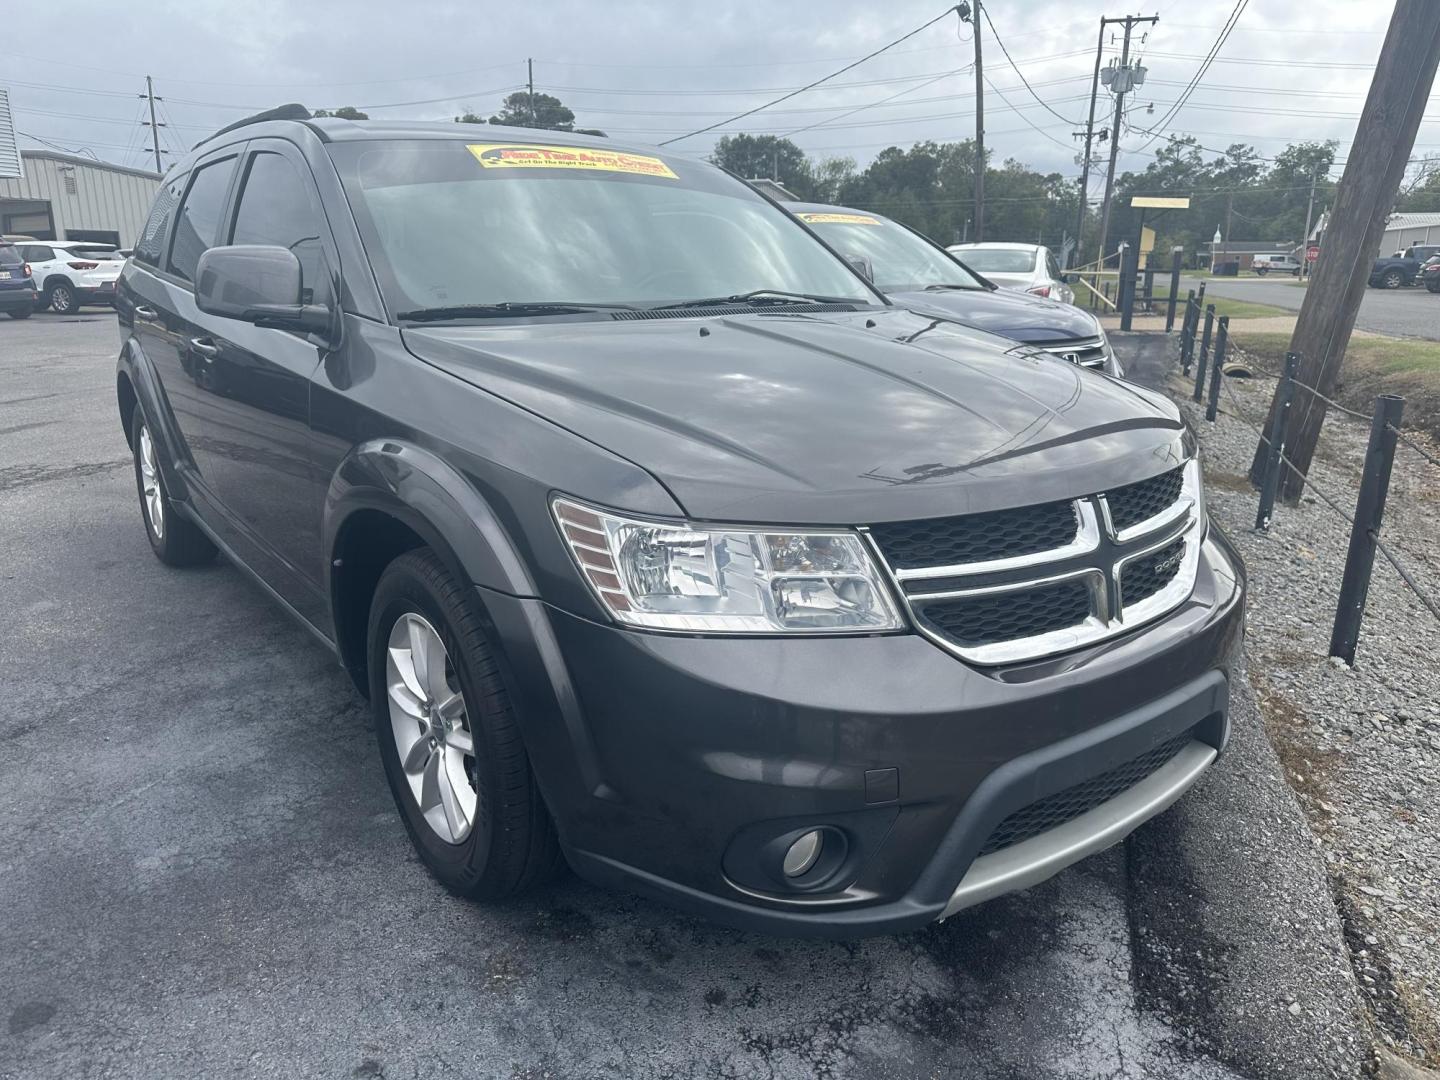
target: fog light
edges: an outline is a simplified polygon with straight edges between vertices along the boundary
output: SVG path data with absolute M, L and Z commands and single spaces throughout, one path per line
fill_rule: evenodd
M 821 855 L 823 847 L 823 836 L 820 830 L 812 830 L 803 834 L 789 846 L 783 861 L 783 873 L 790 878 L 798 878 L 813 868 Z

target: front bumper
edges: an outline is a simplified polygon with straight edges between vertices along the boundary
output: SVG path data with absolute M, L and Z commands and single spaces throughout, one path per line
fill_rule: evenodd
M 1027 887 L 1122 837 L 1180 795 L 1221 752 L 1228 736 L 1228 680 L 1243 628 L 1243 572 L 1229 543 L 1211 527 L 1192 598 L 1169 615 L 1125 637 L 1061 656 L 1003 669 L 972 668 L 916 634 L 802 639 L 726 639 L 638 633 L 584 620 L 536 601 L 483 594 L 506 653 L 536 771 L 574 869 L 592 880 L 645 893 L 739 927 L 792 935 L 857 936 L 909 930 L 1010 890 Z M 998 826 L 1018 810 L 1113 771 L 1171 741 L 1184 748 L 1145 781 L 1057 827 L 986 855 L 980 853 Z M 821 887 L 793 890 L 761 865 L 777 839 L 814 826 L 833 830 L 847 840 L 843 862 Z

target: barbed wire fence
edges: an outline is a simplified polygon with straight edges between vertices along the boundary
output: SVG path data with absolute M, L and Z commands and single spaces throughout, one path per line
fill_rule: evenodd
M 1206 421 L 1216 422 L 1222 391 L 1227 397 L 1237 419 L 1250 428 L 1265 451 L 1255 529 L 1265 533 L 1272 524 L 1281 470 L 1293 472 L 1316 499 L 1349 526 L 1349 543 L 1328 652 L 1352 665 L 1354 661 L 1376 553 L 1380 554 L 1429 613 L 1440 622 L 1440 603 L 1400 558 L 1400 553 L 1431 566 L 1430 561 L 1382 538 L 1383 519 L 1396 452 L 1401 446 L 1440 469 L 1440 459 L 1401 429 L 1404 399 L 1395 395 L 1380 395 L 1369 415 L 1342 404 L 1297 377 L 1299 355 L 1287 352 L 1284 370 L 1275 372 L 1247 363 L 1245 371 L 1277 381 L 1278 406 L 1266 431 L 1251 417 L 1223 371 L 1229 347 L 1229 318 L 1216 318 L 1214 304 L 1204 305 L 1204 283 L 1187 295 L 1180 337 L 1181 373 L 1188 378 L 1194 365 L 1193 402 L 1204 403 Z M 1369 423 L 1370 429 L 1354 511 L 1346 510 L 1342 499 L 1319 485 L 1286 455 L 1287 428 L 1296 392 L 1309 394 L 1342 414 Z

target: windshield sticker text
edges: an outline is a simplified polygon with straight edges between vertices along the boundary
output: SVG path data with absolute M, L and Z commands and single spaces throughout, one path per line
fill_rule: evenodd
M 656 157 L 605 150 L 575 147 L 517 144 L 471 144 L 467 147 L 483 168 L 527 168 L 570 169 L 624 173 L 673 179 L 679 179 L 664 161 Z
M 813 224 L 843 223 L 879 226 L 882 222 L 878 219 L 869 215 L 824 212 L 801 212 L 796 215 L 803 221 Z

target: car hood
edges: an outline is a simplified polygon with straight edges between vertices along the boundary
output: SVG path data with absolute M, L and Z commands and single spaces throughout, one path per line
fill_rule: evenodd
M 1041 345 L 1081 338 L 1093 338 L 1099 335 L 1094 318 L 1074 306 L 1016 292 L 968 289 L 923 291 L 886 292 L 890 299 L 898 305 L 922 313 L 940 315 L 1006 337 L 1032 344 Z
M 669 489 L 683 513 L 697 519 L 757 523 L 850 524 L 974 512 L 1090 493 L 1167 471 L 1182 457 L 1183 427 L 1176 409 L 1161 396 L 1021 346 L 1014 346 L 948 321 L 889 308 L 837 315 L 749 315 L 607 322 L 548 321 L 524 325 L 479 325 L 405 329 L 402 338 L 414 355 L 464 381 L 537 414 L 645 468 Z

